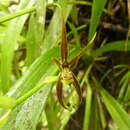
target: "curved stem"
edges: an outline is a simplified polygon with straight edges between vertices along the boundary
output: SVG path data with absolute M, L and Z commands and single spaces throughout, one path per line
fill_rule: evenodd
M 39 84 L 28 92 L 16 100 L 16 106 L 15 104 L 14 109 L 16 107 L 27 99 L 35 93 L 42 88 L 45 84 L 50 83 L 57 81 L 58 77 L 59 76 L 50 76 L 52 77 L 48 77 L 46 80 Z

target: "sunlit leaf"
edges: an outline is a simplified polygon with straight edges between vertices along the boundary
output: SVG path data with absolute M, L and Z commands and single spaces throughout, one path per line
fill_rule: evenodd
M 11 113 L 11 110 L 9 110 L 1 117 L 0 118 L 0 128 L 1 128 L 5 125 L 8 120 L 9 117 Z
M 1 63 L 0 70 L 1 78 L 1 82 L 0 89 L 5 93 L 7 92 L 10 87 L 11 83 L 10 81 L 11 81 L 12 64 L 12 59 L 14 54 L 14 50 L 16 46 L 18 38 L 22 30 L 23 26 L 25 22 L 28 17 L 28 15 L 24 15 L 20 17 L 18 17 L 10 22 L 10 23 L 5 33 L 5 36 L 1 43 L 2 43 L 1 46 Z M 17 9 L 18 12 L 19 10 L 32 7 L 36 0 L 22 0 L 20 3 L 18 8 Z
M 9 109 L 13 108 L 16 104 L 16 100 L 10 97 L 6 96 L 0 96 L 0 108 L 5 108 Z

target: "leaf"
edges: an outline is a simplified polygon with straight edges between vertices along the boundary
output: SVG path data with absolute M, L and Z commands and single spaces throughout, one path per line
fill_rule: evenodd
M 130 122 L 129 124 L 130 120 L 130 117 L 124 110 L 120 104 L 104 89 L 101 89 L 100 92 L 102 96 L 102 99 L 106 107 L 114 121 L 116 122 L 120 130 L 130 130 Z
M 1 0 L 0 3 L 1 4 L 5 5 L 3 6 L 8 6 L 11 1 L 12 0 Z
M 8 8 L 4 5 L 0 3 L 0 11 L 2 11 L 4 13 L 9 13 L 9 12 Z M 1 17 L 1 13 L 0 15 Z
M 126 95 L 128 96 L 127 94 L 129 93 L 129 78 L 130 78 L 130 71 L 127 72 L 123 75 L 122 79 L 120 80 L 120 83 L 119 83 L 121 87 L 121 88 L 118 95 L 118 98 L 119 100 L 123 100 L 124 101 L 124 99 L 126 97 Z M 126 95 L 125 94 L 126 94 Z
M 84 121 L 83 126 L 83 130 L 89 130 L 89 125 L 91 113 L 91 109 L 92 105 L 91 107 L 92 99 L 92 92 L 91 87 L 88 83 L 87 90 L 86 103 L 85 108 Z
M 45 112 L 47 120 L 48 126 L 48 130 L 57 130 L 61 128 L 58 128 L 62 125 L 59 125 L 59 123 L 60 121 L 58 116 L 56 115 L 59 113 L 60 109 L 57 108 L 56 103 L 56 101 L 53 96 L 53 93 L 50 93 L 50 97 L 49 95 L 48 100 L 45 108 Z M 61 105 L 60 108 L 62 109 Z M 56 110 L 58 109 L 58 111 Z
M 92 102 L 91 113 L 90 117 L 92 117 L 90 119 L 91 123 L 90 124 L 90 128 L 92 128 L 92 130 L 101 130 L 102 129 L 101 126 L 101 122 L 99 114 L 99 111 L 98 104 L 96 96 L 94 96 Z
M 13 108 L 16 104 L 16 100 L 10 97 L 6 96 L 0 96 L 0 108 L 5 108 L 9 109 Z
M 35 130 L 43 109 L 46 103 L 47 98 L 50 91 L 52 87 L 52 85 L 45 85 L 42 89 L 27 100 L 23 105 L 17 115 L 15 125 L 15 129 L 18 130 Z
M 4 126 L 8 119 L 11 113 L 11 110 L 8 110 L 5 115 L 3 115 L 0 119 L 0 128 L 2 128 Z
M 72 22 L 76 25 L 78 25 L 78 10 L 76 6 L 74 4 L 73 7 L 70 13 L 70 15 Z
M 46 8 L 46 0 L 42 1 L 44 0 L 37 0 L 36 5 L 36 10 L 35 14 L 32 14 L 29 21 L 29 28 L 28 30 L 26 43 L 27 53 L 26 64 L 29 65 L 41 54 L 41 47 L 43 40 L 45 28 L 44 29 L 45 24 Z
M 12 61 L 15 47 L 17 43 L 18 38 L 22 30 L 24 24 L 28 16 L 29 15 L 23 15 L 25 16 L 18 17 L 10 22 L 7 29 L 5 33 L 5 36 L 1 43 L 2 43 L 1 46 L 1 63 L 0 68 L 1 80 L 1 84 L 0 89 L 1 89 L 3 93 L 5 93 L 9 90 L 10 86 L 11 75 L 12 67 Z M 18 9 L 16 10 L 18 11 L 24 8 L 24 9 L 32 7 L 36 0 L 22 0 L 19 5 Z
M 102 47 L 101 47 L 94 51 L 92 53 L 93 56 L 97 56 L 102 54 L 103 53 L 111 51 L 124 51 L 125 49 L 125 40 L 121 40 L 123 41 L 115 41 L 108 43 Z M 130 41 L 128 41 L 127 51 L 128 50 L 129 52 L 130 48 Z
M 93 36 L 96 31 L 96 29 L 97 27 L 102 13 L 105 5 L 107 1 L 108 0 L 94 0 L 92 6 L 92 7 L 91 22 L 89 30 L 89 37 L 88 35 L 89 40 L 91 40 Z
M 128 82 L 128 86 L 127 89 L 125 93 L 124 99 L 122 99 L 126 102 L 129 102 L 130 96 L 130 84 Z
M 51 57 L 53 56 L 57 57 L 58 55 L 58 48 L 54 48 L 52 49 L 51 49 L 44 54 L 39 57 L 29 68 L 25 73 L 22 78 L 18 81 L 14 87 L 14 89 L 8 93 L 8 95 L 12 95 L 13 97 L 17 98 L 23 95 L 38 84 L 40 81 L 44 80 L 46 76 L 50 75 L 54 75 L 56 67 L 55 67 L 53 62 L 51 61 Z M 14 129 L 14 127 L 18 127 L 21 126 L 22 125 L 24 121 L 29 120 L 30 122 L 30 117 L 32 117 L 33 121 L 29 123 L 30 125 L 33 129 L 32 129 L 27 125 L 29 124 L 25 124 L 24 127 L 25 128 L 29 127 L 29 129 L 33 130 L 37 123 L 42 110 L 45 104 L 46 99 L 49 92 L 50 92 L 50 88 L 47 84 L 47 86 L 44 86 L 36 95 L 31 97 L 21 105 L 18 107 L 13 111 L 9 120 L 2 130 L 10 130 L 11 128 Z M 27 119 L 22 121 L 21 120 L 20 122 L 21 118 L 26 118 Z M 37 104 L 41 103 L 41 105 L 40 106 Z M 27 117 L 27 118 L 26 117 L 27 115 L 31 115 Z M 30 107 L 27 109 L 28 105 Z M 17 123 L 19 123 L 19 126 L 18 125 Z M 35 104 L 32 103 L 35 102 Z M 37 109 L 35 108 L 38 107 Z M 15 120 L 15 125 L 14 123 Z M 40 99 L 40 103 L 39 101 Z M 26 107 L 26 111 L 25 109 Z M 29 108 L 29 112 L 28 110 Z M 47 80 L 46 81 L 47 83 Z M 34 118 L 35 117 L 37 118 Z M 22 130 L 22 127 L 21 128 Z
M 80 45 L 80 37 L 76 29 L 75 25 L 68 21 L 69 26 L 72 31 L 73 36 L 76 41 L 76 43 L 79 47 Z

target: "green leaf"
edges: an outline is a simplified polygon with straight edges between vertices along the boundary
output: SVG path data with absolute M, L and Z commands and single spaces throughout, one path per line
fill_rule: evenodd
M 0 23 L 4 23 L 11 20 L 16 18 L 17 17 L 30 13 L 35 11 L 37 9 L 35 8 L 30 8 L 26 9 L 23 9 L 19 11 L 18 11 L 15 13 L 1 17 L 0 19 Z
M 130 130 L 130 122 L 129 124 L 130 120 L 130 117 L 124 110 L 120 104 L 104 89 L 100 89 L 102 90 L 100 92 L 102 96 L 102 99 L 106 107 L 114 121 L 116 122 L 120 130 Z
M 44 0 L 38 0 L 36 3 L 36 11 L 35 13 L 31 15 L 29 22 L 29 27 L 27 35 L 26 45 L 27 51 L 27 56 L 26 61 L 27 65 L 30 65 L 41 53 L 41 47 L 43 40 L 45 28 L 44 30 L 45 23 L 46 9 L 46 0 L 42 1 Z
M 107 1 L 108 0 L 94 0 L 92 5 L 92 9 L 91 20 L 89 31 L 89 40 L 91 40 L 96 31 L 96 29 L 97 27 L 102 13 L 105 5 Z
M 36 126 L 38 122 L 44 107 L 45 106 L 48 95 L 52 87 L 52 85 L 45 85 L 44 87 L 40 89 L 40 91 L 35 94 L 26 101 L 21 108 L 17 115 L 15 125 L 16 130 L 35 130 L 36 128 Z
M 88 84 L 87 89 L 87 94 L 86 99 L 85 112 L 84 117 L 83 130 L 89 130 L 89 123 L 91 114 L 91 110 L 92 96 L 92 91 L 90 86 Z
M 118 99 L 122 101 L 125 101 L 125 98 L 128 97 L 129 99 L 129 83 L 130 75 L 130 71 L 127 71 L 123 76 L 120 81 L 119 86 L 120 84 L 121 88 L 118 95 Z
M 1 43 L 2 43 L 1 46 L 1 64 L 0 68 L 1 80 L 1 84 L 0 88 L 4 94 L 5 93 L 9 90 L 11 84 L 10 80 L 11 81 L 12 64 L 12 61 L 15 47 L 17 43 L 18 37 L 19 37 L 22 30 L 23 26 L 25 22 L 28 17 L 28 15 L 24 15 L 20 17 L 18 17 L 10 22 L 7 29 L 5 33 L 5 36 Z M 32 7 L 36 0 L 22 0 L 20 3 L 18 8 L 17 9 L 18 12 L 19 10 L 28 8 Z
M 0 108 L 5 108 L 9 109 L 13 108 L 16 104 L 16 100 L 10 97 L 6 96 L 0 96 Z
M 121 41 L 115 41 L 108 43 L 105 45 L 101 47 L 94 51 L 93 51 L 92 55 L 97 56 L 102 54 L 103 53 L 111 51 L 125 51 L 125 42 L 127 41 L 123 40 Z M 127 49 L 129 52 L 130 48 L 130 41 L 128 41 L 128 47 Z
M 2 5 L 0 2 L 0 11 L 2 11 L 4 13 L 9 13 L 9 11 L 7 7 L 8 6 Z M 0 15 L 1 15 L 1 14 L 0 13 Z
M 126 102 L 128 102 L 130 99 L 130 84 L 128 82 L 128 86 L 127 89 L 125 93 L 124 99 L 122 99 Z
M 90 124 L 90 128 L 92 128 L 92 130 L 101 130 L 102 129 L 101 126 L 101 122 L 99 114 L 99 111 L 98 104 L 96 96 L 94 96 L 92 102 L 91 113 L 90 118 L 91 116 L 90 121 L 91 121 Z
M 80 47 L 80 37 L 76 29 L 75 25 L 68 21 L 68 23 L 73 35 L 77 45 Z
M 58 125 L 60 121 L 58 115 L 57 117 L 57 113 L 60 111 L 57 111 L 56 106 L 56 102 L 53 96 L 53 93 L 50 93 L 50 95 L 48 99 L 47 104 L 45 108 L 45 112 L 48 124 L 48 130 L 53 130 L 60 129 L 60 126 Z M 48 110 L 49 108 L 49 112 Z
M 52 61 L 51 58 L 53 57 L 51 56 L 58 57 L 59 53 L 58 48 L 54 48 L 49 50 L 38 58 L 37 59 L 29 68 L 24 74 L 20 80 L 18 81 L 14 87 L 14 89 L 9 92 L 8 95 L 11 95 L 17 99 L 19 97 L 23 95 L 33 88 L 41 82 L 49 75 L 54 75 L 55 71 L 56 71 L 56 67 Z M 27 128 L 27 127 L 32 130 L 33 130 L 37 123 L 42 110 L 46 102 L 47 97 L 51 87 L 47 85 L 48 86 L 45 86 L 35 95 L 31 97 L 21 105 L 18 107 L 13 111 L 9 120 L 2 130 L 9 130 L 14 127 L 14 122 L 12 121 L 15 121 L 15 124 L 20 130 L 22 130 L 22 126 L 21 128 L 21 129 L 18 127 L 23 125 L 23 123 L 25 123 L 24 130 L 28 129 Z M 30 124 L 30 126 L 24 122 L 24 121 L 29 120 Z M 19 120 L 23 120 L 20 118 L 25 118 L 27 119 L 22 121 Z M 30 121 L 30 117 L 35 120 Z M 28 105 L 30 107 L 27 109 Z M 27 116 L 28 115 L 26 114 L 31 115 L 29 116 Z M 29 128 L 32 127 L 33 129 Z M 28 110 L 29 108 L 29 112 Z M 19 124 L 19 126 L 17 125 Z M 47 83 L 47 80 L 46 81 Z
M 3 6 L 8 6 L 11 0 L 1 0 L 0 3 L 1 4 L 5 5 Z
M 8 120 L 9 117 L 11 113 L 11 110 L 9 110 L 6 112 L 7 113 L 3 115 L 0 119 L 0 128 L 2 128 Z

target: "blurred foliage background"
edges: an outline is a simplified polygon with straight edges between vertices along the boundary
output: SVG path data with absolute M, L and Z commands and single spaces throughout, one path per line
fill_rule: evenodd
M 130 39 L 130 0 L 57 0 L 1 0 L 0 3 L 0 130 L 130 130 L 130 80 Z M 74 72 L 81 86 L 83 94 L 83 99 L 81 105 L 76 109 L 67 110 L 63 108 L 58 103 L 55 90 L 55 86 L 59 72 L 57 67 L 52 60 L 53 57 L 60 58 L 61 24 L 60 9 L 55 5 L 59 4 L 62 8 L 66 24 L 69 49 L 69 59 L 71 59 L 83 49 L 92 38 L 96 31 L 97 35 L 94 41 L 93 47 L 86 51 L 72 71 Z M 72 85 L 68 85 L 63 88 L 63 94 L 65 101 L 68 105 L 74 105 L 77 101 L 77 95 Z

